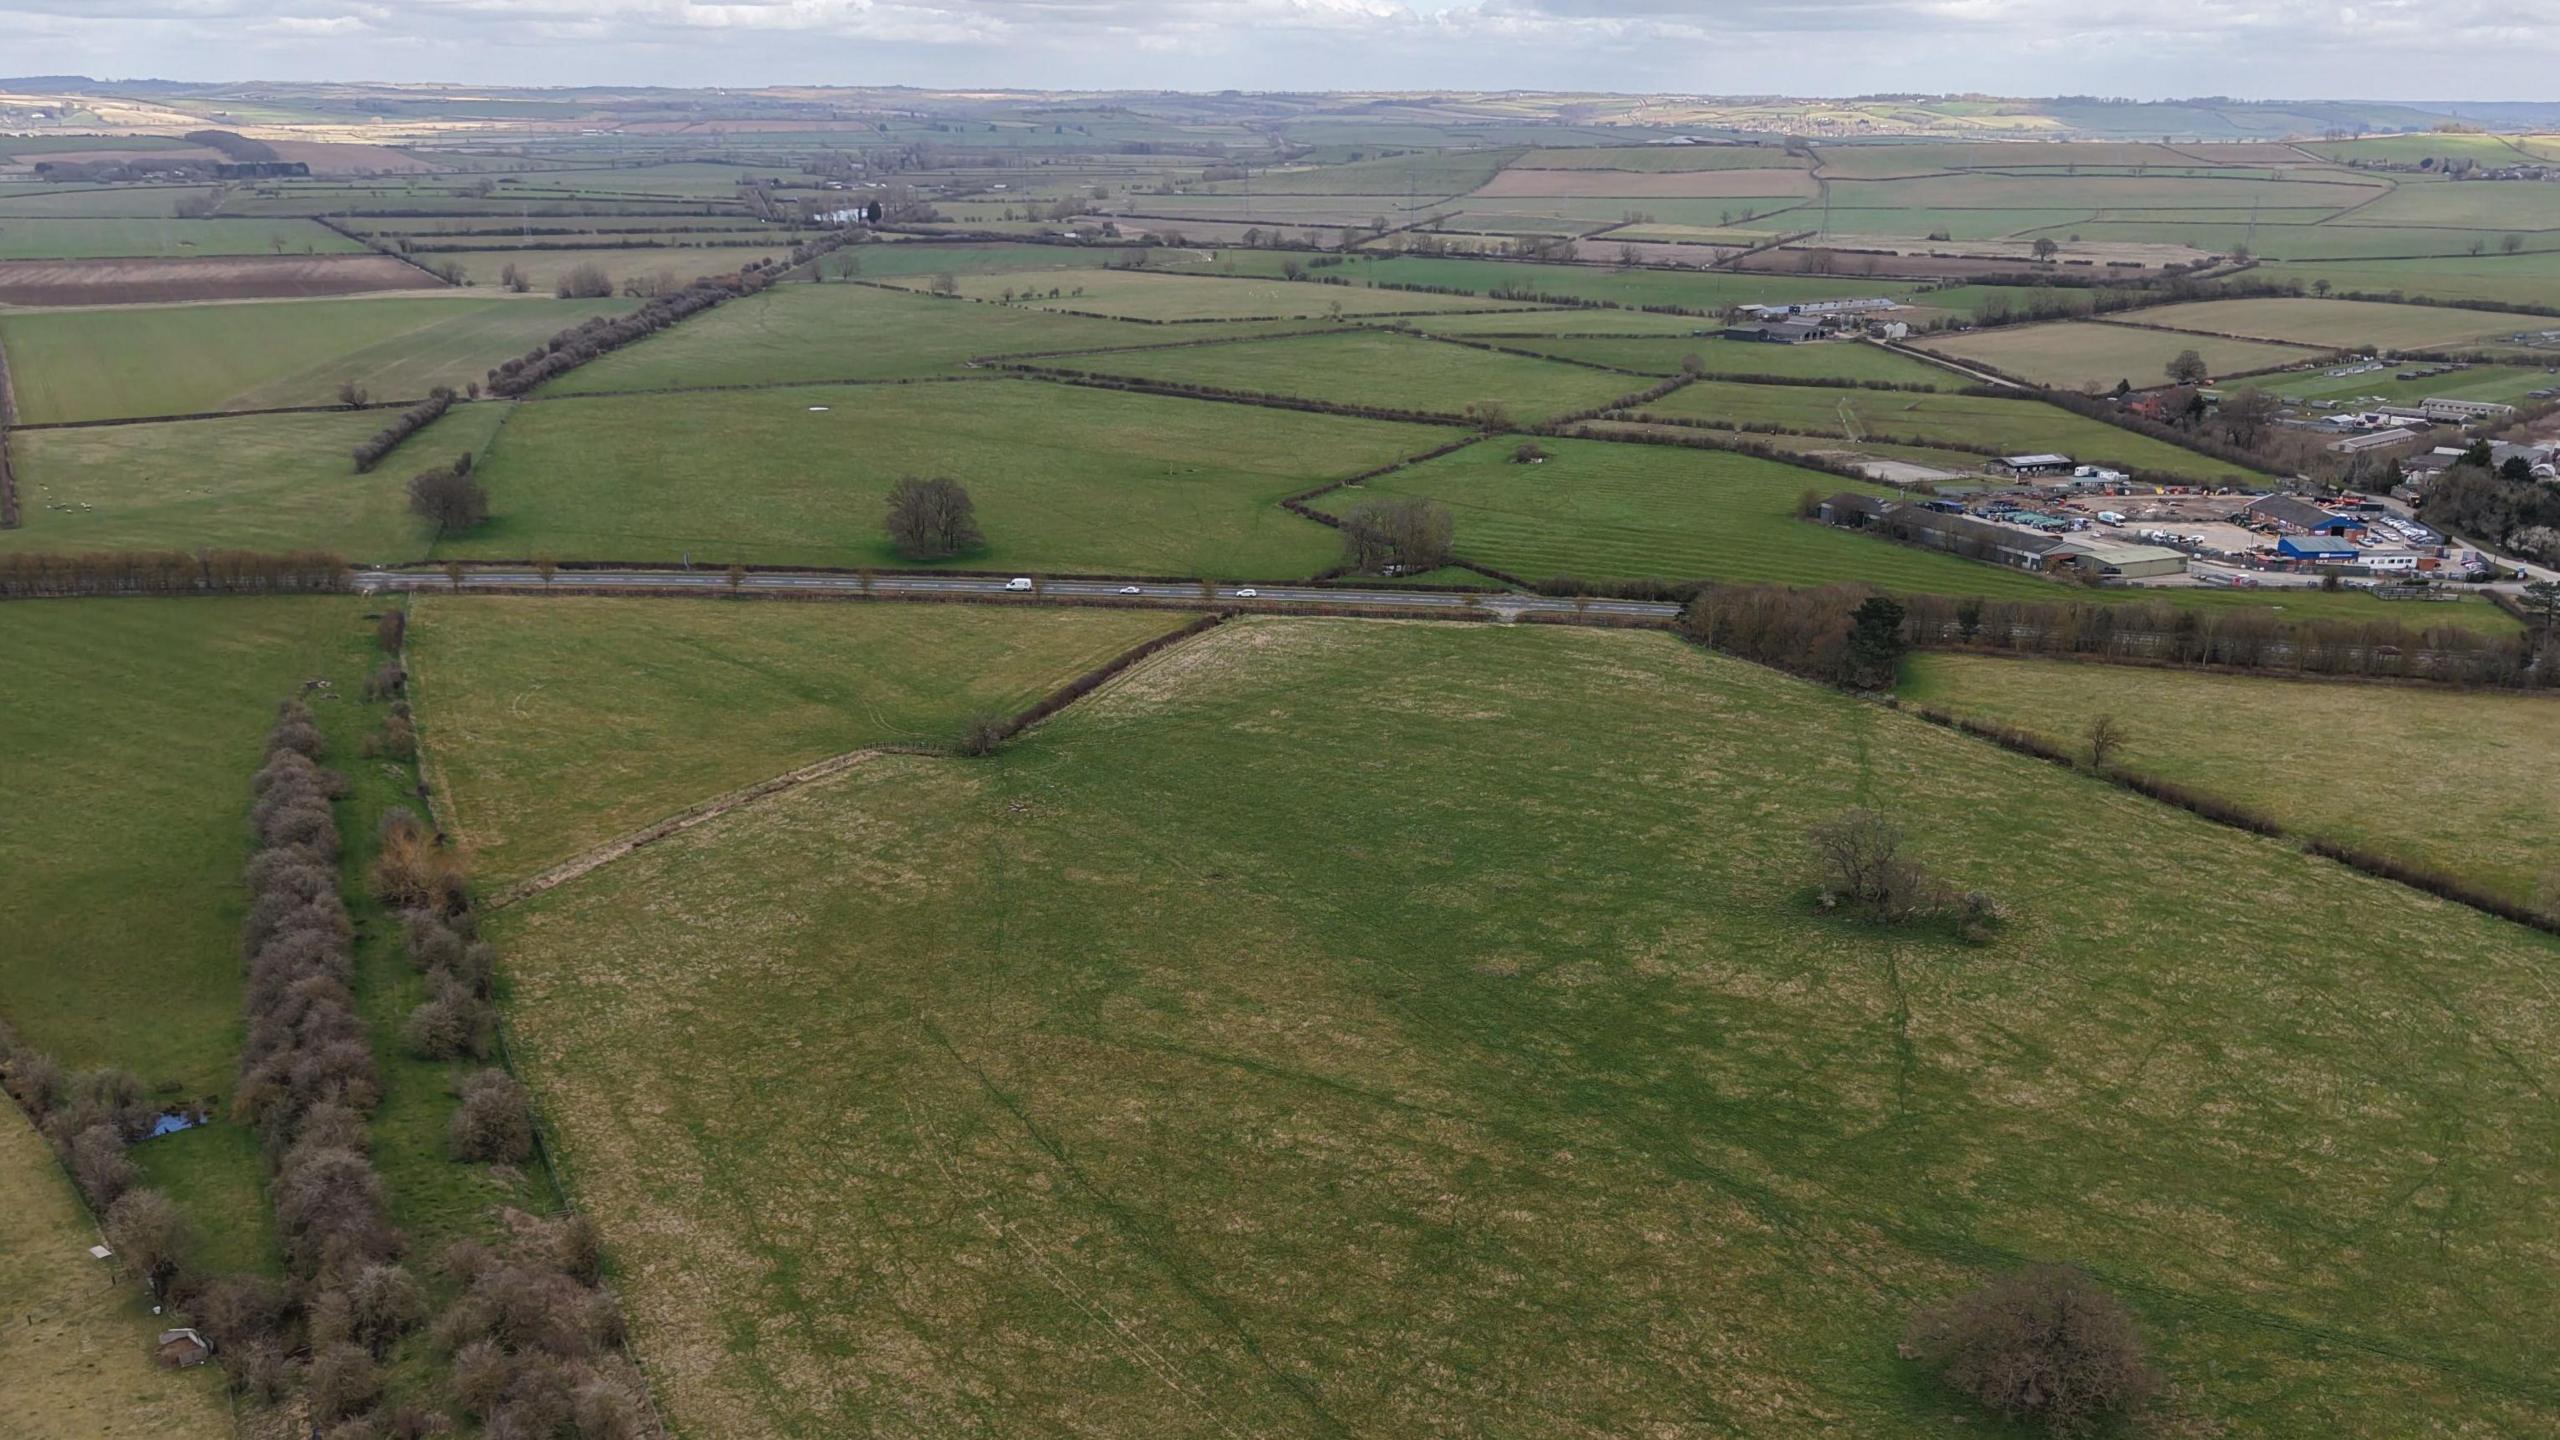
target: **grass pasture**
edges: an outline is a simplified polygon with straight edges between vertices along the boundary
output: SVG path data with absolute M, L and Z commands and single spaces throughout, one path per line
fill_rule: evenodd
M 2259 273 L 2269 278 L 2293 280 L 2307 286 L 2324 280 L 2339 291 L 2374 294 L 2399 294 L 2445 301 L 2477 301 L 2498 304 L 2551 304 L 2560 293 L 2560 251 L 2541 249 L 2513 255 L 2449 256 L 2425 259 L 2267 262 Z M 2516 328 L 2541 328 L 2547 321 L 2531 316 L 2517 316 Z
M 1159 323 L 1255 319 L 1319 319 L 1338 314 L 1342 316 L 1522 308 L 1518 305 L 1474 297 L 1389 291 L 1278 280 L 1209 278 L 1205 276 L 1118 269 L 1036 271 L 1023 273 L 953 276 L 961 298 L 995 303 L 1010 289 L 1025 307 Z M 932 283 L 932 276 L 896 277 L 886 282 L 922 292 Z
M 1640 407 L 1647 413 L 1744 425 L 1762 424 L 1821 434 L 1847 434 L 1851 428 L 1884 441 L 1947 442 L 1992 446 L 2007 454 L 2057 451 L 2087 463 L 2103 463 L 2200 482 L 2253 478 L 2249 472 L 2186 449 L 2030 399 L 1737 383 L 1705 380 Z
M 611 247 L 592 249 L 533 249 L 505 248 L 420 254 L 417 259 L 430 267 L 450 262 L 460 265 L 469 284 L 486 289 L 499 287 L 506 267 L 515 266 L 535 292 L 548 296 L 567 272 L 590 263 L 600 268 L 618 287 L 629 280 L 668 276 L 680 285 L 703 276 L 732 273 L 751 261 L 787 255 L 788 243 L 770 249 L 736 246 Z
M 472 536 L 438 545 L 437 555 L 500 559 L 538 552 L 644 560 L 898 567 L 881 527 L 886 490 L 902 475 L 949 475 L 970 489 L 989 547 L 953 565 L 1026 571 L 1274 577 L 1308 575 L 1332 562 L 1338 547 L 1332 534 L 1276 507 L 1279 497 L 1443 444 L 1453 430 L 1018 380 L 986 379 L 933 384 L 782 388 L 672 396 L 569 398 L 527 404 L 501 432 L 482 473 L 495 517 Z
M 1682 373 L 1689 358 L 1695 357 L 1706 375 L 1872 380 L 1953 389 L 1971 383 L 1951 371 L 1869 344 L 1777 345 L 1689 336 L 1644 338 L 1563 336 L 1554 338 L 1487 337 L 1491 343 L 1666 377 Z M 1434 321 L 1428 329 L 1443 329 Z
M 2306 347 L 2151 330 L 2086 320 L 2014 326 L 1922 340 L 1922 347 L 1961 362 L 1977 362 L 2011 375 L 2050 387 L 2089 390 L 2111 389 L 2122 379 L 2141 389 L 2166 383 L 2166 365 L 2183 350 L 2195 349 L 2215 375 L 2257 371 L 2314 360 L 2326 352 Z
M 0 1315 L 0 1373 L 8 1376 L 7 1434 L 15 1440 L 226 1440 L 234 1434 L 218 1371 L 169 1372 L 152 1363 L 150 1347 L 162 1322 L 151 1314 L 147 1291 L 138 1281 L 109 1285 L 107 1268 L 86 1253 L 100 1234 L 52 1153 L 14 1105 L 0 1106 Z
M 430 537 L 406 508 L 405 479 L 459 451 L 483 451 L 508 411 L 502 403 L 458 405 L 367 474 L 354 474 L 350 450 L 385 426 L 389 412 L 262 415 L 19 432 L 10 441 L 26 523 L 0 533 L 0 551 L 77 552 L 142 549 L 328 549 L 361 561 L 390 562 L 423 558 Z
M 948 746 L 974 710 L 1017 711 L 1057 686 L 1190 618 L 1161 610 L 1021 609 L 956 604 L 798 605 L 610 598 L 424 597 L 414 607 L 411 651 L 445 819 L 471 849 L 483 885 L 505 885 L 687 806 L 828 757 L 872 745 Z
M 1986 1434 L 1893 1356 L 1910 1307 L 2026 1257 L 2069 1257 L 2130 1297 L 2194 1421 L 2271 1437 L 2425 1431 L 2452 1415 L 2500 1434 L 2549 1429 L 2559 1203 L 2540 1175 L 2553 1019 L 2535 1005 L 2554 943 L 1885 711 L 1648 634 L 1255 620 L 1168 653 L 988 763 L 896 757 L 695 829 L 503 914 L 520 1049 L 614 1253 L 636 1336 L 684 1433 L 703 1436 L 1007 1429 L 1036 1434 L 1646 1434 L 1667 1414 L 1731 1436 Z M 1993 886 L 2018 918 L 1978 949 L 1816 919 L 1805 900 L 1804 826 L 1853 802 L 1926 819 L 1926 857 L 1958 882 Z
M 1315 503 L 1339 515 L 1372 496 L 1427 496 L 1451 508 L 1458 555 L 1533 580 L 1562 575 L 1596 578 L 1728 579 L 1804 584 L 1857 579 L 1902 591 L 2049 597 L 2060 593 L 2050 581 L 1797 520 L 1794 503 L 1808 487 L 1827 493 L 1846 487 L 1837 477 L 1733 452 L 1565 440 L 1543 442 L 1551 455 L 1542 465 L 1515 464 L 1508 445 L 1488 442 L 1326 496 Z
M 1913 656 L 1902 695 L 1960 714 L 2015 725 L 2075 747 L 2096 715 L 2112 714 L 2129 726 L 2131 736 L 2120 764 L 2247 804 L 2294 829 L 2464 876 L 2526 904 L 2544 878 L 2560 871 L 2560 709 L 2548 697 L 2223 675 L 1949 654 Z M 2267 735 L 2315 734 L 2327 781 L 2308 784 L 2267 763 Z
M 968 359 L 985 356 L 1096 350 L 1306 329 L 1317 321 L 1187 326 L 1174 330 L 1016 306 L 959 304 L 868 284 L 785 285 L 737 300 L 571 372 L 543 388 L 545 396 L 710 386 L 744 386 L 955 375 Z
M 595 315 L 621 314 L 639 302 L 624 300 L 569 301 L 454 297 L 254 303 L 0 314 L 0 347 L 5 347 L 23 423 L 126 418 L 331 404 L 342 382 L 354 380 L 378 400 L 419 399 L 436 385 L 461 386 L 482 379 L 489 367 Z
M 1054 359 L 1046 363 L 1104 374 L 1455 415 L 1477 401 L 1500 404 L 1524 423 L 1595 406 L 1646 387 L 1642 378 L 1379 331 L 1357 331 Z
M 2528 404 L 2531 391 L 2560 387 L 2560 368 L 2548 369 L 2538 365 L 2474 364 L 2450 373 L 2421 379 L 2401 380 L 2399 366 L 2333 378 L 2318 369 L 2267 377 L 2263 387 L 2289 400 L 2344 402 L 2378 396 L 2387 403 L 2414 404 L 2424 399 L 2437 397 L 2520 405 Z
M 2531 318 L 2469 310 L 2316 298 L 2249 298 L 2192 302 L 2136 311 L 2124 318 L 2139 325 L 2259 339 L 2329 350 L 2393 350 L 2456 347 L 2545 325 Z
M 312 221 L 296 219 L 77 219 L 0 219 L 0 260 L 218 256 L 361 253 L 363 246 Z

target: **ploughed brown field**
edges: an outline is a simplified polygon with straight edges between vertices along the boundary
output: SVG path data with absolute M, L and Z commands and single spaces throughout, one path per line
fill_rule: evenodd
M 42 260 L 0 262 L 0 305 L 59 306 L 313 297 L 442 288 L 440 283 L 418 267 L 382 254 L 136 259 Z

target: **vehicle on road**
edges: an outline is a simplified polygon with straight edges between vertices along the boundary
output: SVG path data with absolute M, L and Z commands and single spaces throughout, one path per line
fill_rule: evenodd
M 1118 592 L 1123 595 L 1136 595 L 1142 593 L 1141 587 L 1136 585 L 1127 585 L 1120 588 Z
M 1248 587 L 1234 591 L 1236 598 L 1258 598 L 1258 590 Z
M 1027 592 L 1034 589 L 1034 581 L 1028 577 L 1014 577 L 1007 582 L 1003 589 L 1010 592 Z

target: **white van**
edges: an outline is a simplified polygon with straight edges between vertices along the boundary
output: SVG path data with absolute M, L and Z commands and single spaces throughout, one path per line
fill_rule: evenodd
M 1016 577 L 1009 580 L 1004 587 L 1007 592 L 1027 592 L 1034 589 L 1034 581 L 1029 577 Z

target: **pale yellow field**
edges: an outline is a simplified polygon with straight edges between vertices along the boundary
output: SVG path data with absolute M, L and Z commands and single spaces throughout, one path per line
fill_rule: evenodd
M 14 1105 L 0 1102 L 0 1436 L 23 1440 L 220 1440 L 232 1432 L 218 1372 L 211 1368 L 178 1373 L 158 1368 L 149 1351 L 158 1327 L 139 1283 L 109 1284 L 107 1267 L 86 1253 L 100 1238 L 57 1163 Z

